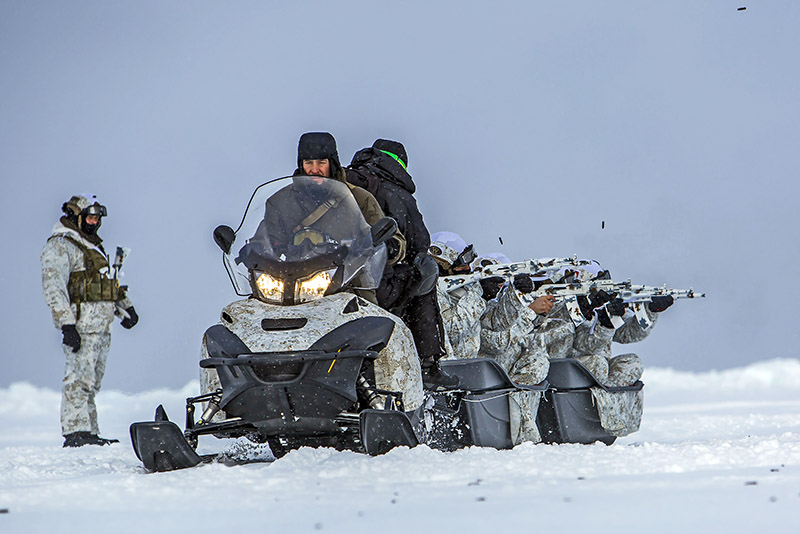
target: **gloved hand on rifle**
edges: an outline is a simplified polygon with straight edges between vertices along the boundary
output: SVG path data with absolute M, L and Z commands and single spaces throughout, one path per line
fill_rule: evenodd
M 534 289 L 534 284 L 530 274 L 526 273 L 520 273 L 514 276 L 513 284 L 516 290 L 524 294 L 532 292 Z
M 619 298 L 614 294 L 610 294 L 603 290 L 600 290 L 589 298 L 584 296 L 579 296 L 577 299 L 581 312 L 586 319 L 590 320 L 595 313 L 597 313 L 599 323 L 606 328 L 614 328 L 609 315 L 623 317 L 627 305 Z
M 494 277 L 481 278 L 479 281 L 483 291 L 483 298 L 486 300 L 491 300 L 495 298 L 505 283 L 505 278 L 498 276 L 492 276 Z
M 662 312 L 669 308 L 674 302 L 674 298 L 670 295 L 664 296 L 654 296 L 648 306 L 651 312 L 658 313 Z

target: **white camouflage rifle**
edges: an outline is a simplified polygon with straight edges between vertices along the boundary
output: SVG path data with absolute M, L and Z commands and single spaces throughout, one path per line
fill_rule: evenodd
M 537 282 L 549 281 L 554 283 L 564 279 L 583 279 L 587 280 L 598 277 L 604 272 L 596 260 L 579 259 L 575 256 L 568 258 L 533 259 L 503 264 L 490 264 L 478 269 L 473 273 L 462 275 L 454 275 L 442 277 L 446 282 L 446 289 L 450 291 L 473 283 L 481 279 L 498 276 L 510 278 L 523 273 L 530 275 L 532 281 Z
M 695 293 L 693 289 L 672 289 L 665 286 L 659 287 L 640 285 L 633 285 L 630 280 L 622 282 L 615 282 L 611 280 L 593 280 L 558 284 L 543 284 L 531 293 L 520 293 L 520 299 L 527 306 L 540 296 L 551 295 L 557 298 L 563 298 L 570 316 L 576 326 L 587 320 L 581 311 L 577 300 L 579 296 L 591 297 L 601 291 L 620 299 L 632 309 L 641 327 L 646 330 L 652 325 L 652 321 L 647 314 L 646 305 L 652 301 L 654 297 L 664 297 L 669 296 L 674 299 L 691 298 L 704 298 L 706 293 Z M 614 328 L 620 328 L 624 323 L 623 318 L 607 312 Z M 609 302 L 600 307 L 595 309 L 595 314 L 598 310 L 607 308 Z
M 628 280 L 628 287 L 620 291 L 617 296 L 630 306 L 634 313 L 641 327 L 646 330 L 653 324 L 646 312 L 645 305 L 652 301 L 653 297 L 663 297 L 670 296 L 674 299 L 695 298 L 704 298 L 706 293 L 695 293 L 693 289 L 675 289 L 667 288 L 666 285 L 659 287 L 640 285 L 632 285 Z
M 112 265 L 113 269 L 113 280 L 116 286 L 118 287 L 127 289 L 127 286 L 120 286 L 119 279 L 122 274 L 122 265 L 130 252 L 130 248 L 117 246 L 116 250 L 114 262 Z M 123 319 L 130 319 L 130 316 L 126 310 L 122 308 L 119 304 L 115 303 L 115 314 Z
M 603 271 L 598 262 L 594 260 L 582 259 L 575 256 L 569 258 L 556 258 L 534 259 L 504 264 L 493 264 L 483 267 L 482 272 L 484 277 L 493 276 L 512 276 L 523 273 L 530 274 L 533 281 L 541 281 L 548 280 L 555 282 L 571 274 L 576 278 L 583 279 L 597 278 Z
M 533 282 L 539 282 L 538 287 L 529 293 L 519 292 L 520 299 L 525 305 L 529 305 L 537 298 L 548 295 L 563 299 L 571 319 L 576 326 L 587 320 L 581 310 L 577 299 L 581 296 L 590 297 L 602 291 L 622 299 L 624 303 L 629 304 L 642 328 L 648 328 L 652 323 L 646 313 L 646 304 L 652 301 L 653 297 L 670 296 L 674 299 L 706 297 L 704 293 L 696 293 L 691 289 L 685 290 L 632 284 L 630 280 L 622 282 L 615 282 L 609 279 L 580 280 L 588 275 L 597 276 L 605 273 L 595 260 L 580 260 L 572 258 L 545 260 L 531 260 L 508 264 L 496 264 L 485 267 L 482 271 L 464 275 L 442 277 L 447 292 L 479 281 L 484 278 L 500 276 L 512 283 L 515 276 L 524 273 L 530 275 Z M 619 328 L 624 322 L 622 317 L 607 313 L 614 328 Z M 560 280 L 571 274 L 579 280 L 564 283 L 550 283 L 553 279 Z M 607 307 L 607 303 L 595 311 Z

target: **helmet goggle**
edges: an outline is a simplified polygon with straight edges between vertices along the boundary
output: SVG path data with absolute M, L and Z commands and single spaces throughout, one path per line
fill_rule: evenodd
M 452 264 L 452 268 L 454 269 L 459 267 L 468 266 L 475 260 L 477 256 L 473 248 L 473 244 L 470 244 L 460 253 Z
M 105 206 L 96 203 L 83 209 L 81 213 L 85 216 L 90 215 L 98 216 L 99 217 L 103 217 L 107 216 L 107 210 Z
M 319 245 L 326 241 L 323 233 L 317 230 L 310 228 L 304 228 L 295 233 L 293 237 L 293 245 L 300 246 L 304 241 L 308 240 L 313 245 Z

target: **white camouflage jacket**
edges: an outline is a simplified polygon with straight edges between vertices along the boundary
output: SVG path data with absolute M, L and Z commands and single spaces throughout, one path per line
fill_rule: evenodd
M 71 272 L 85 270 L 84 253 L 80 248 L 64 237 L 68 236 L 90 248 L 101 250 L 81 236 L 79 232 L 65 226 L 59 222 L 54 227 L 50 237 L 41 252 L 42 278 L 43 291 L 46 302 L 51 310 L 54 324 L 59 330 L 63 325 L 75 324 L 79 332 L 96 333 L 110 331 L 116 306 L 126 309 L 133 305 L 127 297 L 116 303 L 110 301 L 90 302 L 81 302 L 79 314 L 77 305 L 70 303 L 67 286 Z
M 628 344 L 642 341 L 650 334 L 659 315 L 646 308 L 646 312 L 651 323 L 646 329 L 640 325 L 632 311 L 626 310 L 624 317 L 624 324 L 616 329 L 604 327 L 599 322 L 587 321 L 575 328 L 575 339 L 573 345 L 572 357 L 576 357 L 592 355 L 602 355 L 608 359 L 612 357 L 612 342 L 623 344 Z
M 486 304 L 482 296 L 482 287 L 476 282 L 450 291 L 446 291 L 446 281 L 440 278 L 437 287 L 437 297 L 445 332 L 445 342 L 448 358 L 477 358 L 481 344 L 481 318 L 486 308 Z

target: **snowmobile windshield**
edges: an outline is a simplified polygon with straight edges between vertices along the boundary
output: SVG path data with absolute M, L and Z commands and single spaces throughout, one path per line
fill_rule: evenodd
M 364 218 L 347 184 L 327 178 L 304 176 L 295 176 L 275 180 L 259 186 L 252 198 L 227 259 L 229 264 L 234 267 L 234 284 L 239 294 L 255 293 L 259 297 L 270 295 L 266 300 L 292 304 L 310 299 L 304 297 L 290 298 L 292 287 L 323 273 L 327 282 L 319 294 L 330 294 L 344 288 L 375 289 L 380 281 L 386 260 L 385 245 L 373 246 L 371 228 Z M 265 272 L 272 286 L 281 286 L 280 291 L 266 292 L 257 281 Z M 248 285 L 241 283 L 246 276 Z

